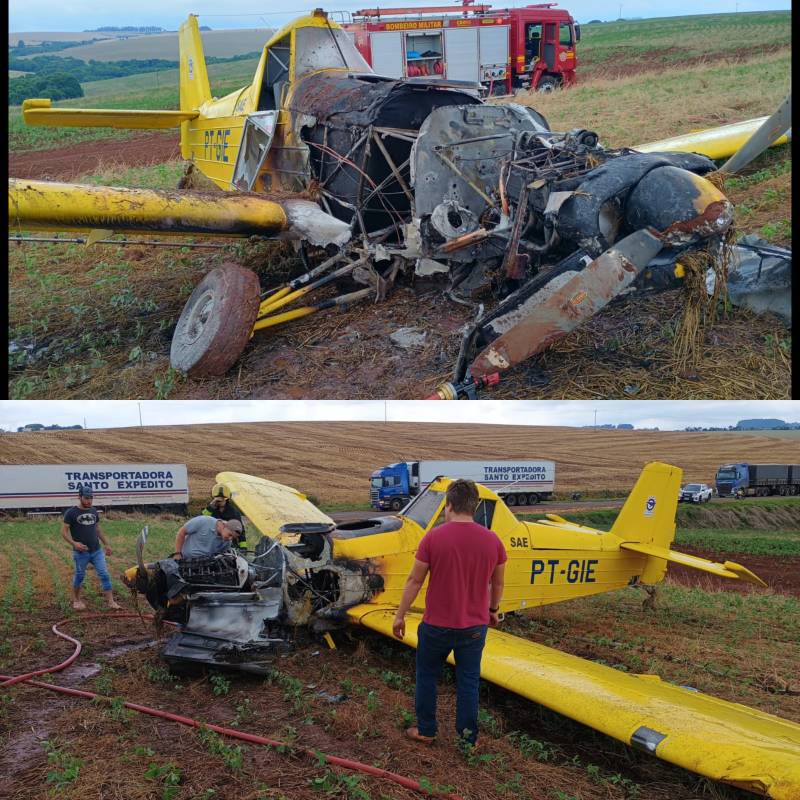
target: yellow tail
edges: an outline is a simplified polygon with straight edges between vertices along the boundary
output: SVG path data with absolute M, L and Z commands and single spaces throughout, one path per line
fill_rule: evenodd
M 180 110 L 186 112 L 197 111 L 204 103 L 212 99 L 203 48 L 196 15 L 189 15 L 188 19 L 179 28 L 179 50 Z M 190 123 L 185 122 L 181 124 L 181 145 L 183 157 L 189 158 L 188 136 Z
M 638 480 L 613 525 L 611 532 L 625 541 L 649 544 L 667 548 L 674 539 L 675 533 L 675 519 L 683 471 L 677 467 L 659 462 L 651 462 L 645 466 Z

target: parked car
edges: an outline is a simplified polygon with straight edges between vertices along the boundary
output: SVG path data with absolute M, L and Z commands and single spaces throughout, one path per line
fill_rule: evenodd
M 679 502 L 708 502 L 711 498 L 713 491 L 712 487 L 705 484 L 691 483 L 682 488 L 679 497 Z

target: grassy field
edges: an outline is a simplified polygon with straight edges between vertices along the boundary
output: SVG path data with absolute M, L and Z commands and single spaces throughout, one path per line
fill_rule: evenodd
M 797 443 L 756 436 L 731 437 L 724 433 L 609 431 L 556 427 L 399 423 L 306 422 L 302 423 L 246 423 L 223 425 L 168 426 L 103 430 L 15 433 L 4 436 L 0 464 L 94 463 L 100 451 L 108 463 L 171 462 L 178 456 L 189 465 L 190 496 L 204 498 L 218 471 L 231 470 L 257 475 L 290 485 L 324 503 L 364 503 L 368 496 L 368 478 L 374 469 L 401 460 L 498 458 L 551 459 L 556 462 L 556 487 L 559 492 L 609 490 L 616 496 L 627 496 L 645 463 L 656 459 L 681 466 L 685 480 L 712 483 L 719 464 L 735 462 L 778 463 L 796 458 Z M 702 515 L 717 502 L 699 507 L 681 506 L 681 514 Z M 720 504 L 734 510 L 750 503 L 737 504 L 734 500 Z
M 113 41 L 109 40 L 82 45 L 69 49 L 69 56 L 86 61 L 94 60 L 105 61 L 161 59 L 178 61 L 178 36 L 177 32 L 159 34 L 138 35 Z M 202 31 L 201 35 L 205 56 L 225 58 L 262 49 L 275 30 L 268 28 L 258 29 L 243 29 Z
M 777 49 L 789 48 L 791 44 L 790 22 L 791 11 L 769 11 L 732 14 L 696 15 L 685 17 L 668 17 L 581 25 L 582 37 L 577 49 L 579 62 L 578 70 L 579 78 L 596 76 L 604 71 L 614 72 L 632 70 L 652 71 L 681 63 L 701 61 L 710 66 L 716 59 L 741 58 L 762 55 Z
M 71 41 L 80 41 L 105 38 L 110 39 L 118 36 L 127 35 L 120 32 L 116 33 L 107 31 L 103 32 L 95 31 L 86 31 L 82 32 L 76 31 L 61 32 L 41 31 L 34 32 L 25 32 L 9 33 L 9 47 L 14 47 L 20 39 L 29 44 L 33 43 Z
M 312 641 L 276 662 L 267 680 L 233 674 L 207 673 L 171 675 L 157 654 L 161 646 L 147 623 L 131 620 L 83 620 L 68 606 L 72 556 L 58 534 L 59 521 L 0 521 L 0 674 L 12 674 L 60 661 L 72 647 L 52 636 L 49 625 L 66 617 L 65 630 L 80 638 L 85 648 L 75 667 L 48 680 L 94 691 L 109 698 L 106 703 L 89 703 L 19 686 L 5 692 L 0 707 L 0 764 L 13 800 L 115 796 L 135 800 L 192 800 L 235 797 L 306 800 L 335 797 L 345 800 L 410 800 L 416 795 L 387 782 L 344 771 L 292 752 L 293 742 L 329 754 L 358 759 L 470 798 L 540 800 L 742 800 L 750 796 L 655 760 L 489 684 L 481 685 L 481 748 L 473 759 L 458 755 L 451 740 L 455 692 L 452 669 L 446 668 L 438 702 L 442 737 L 434 752 L 421 751 L 403 740 L 401 730 L 413 717 L 413 650 L 364 631 L 334 633 L 336 651 Z M 660 590 L 655 610 L 642 611 L 642 592 L 633 588 L 506 617 L 503 630 L 627 672 L 654 672 L 666 680 L 800 722 L 800 714 L 792 692 L 800 650 L 800 604 L 795 597 L 759 589 L 745 595 L 686 587 L 668 582 Z M 109 561 L 119 601 L 133 608 L 116 576 L 135 561 L 134 540 L 145 520 L 149 526 L 148 555 L 155 557 L 171 550 L 179 518 L 115 516 L 103 522 L 114 551 Z M 241 744 L 138 715 L 120 706 L 125 699 L 285 741 L 290 747 L 276 750 Z M 98 583 L 91 572 L 85 584 L 90 611 L 102 611 Z M 347 694 L 347 699 L 332 705 L 323 695 Z

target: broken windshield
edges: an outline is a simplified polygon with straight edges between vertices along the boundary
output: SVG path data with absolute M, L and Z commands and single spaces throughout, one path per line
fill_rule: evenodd
M 296 56 L 295 77 L 299 78 L 313 71 L 329 68 L 346 68 L 361 72 L 372 73 L 372 69 L 358 51 L 349 36 L 342 29 L 335 29 L 327 27 L 306 27 L 297 29 L 295 49 Z
M 427 529 L 431 521 L 435 516 L 443 502 L 445 493 L 440 491 L 433 491 L 426 489 L 421 494 L 416 497 L 403 513 L 403 515 L 415 521 L 423 530 Z

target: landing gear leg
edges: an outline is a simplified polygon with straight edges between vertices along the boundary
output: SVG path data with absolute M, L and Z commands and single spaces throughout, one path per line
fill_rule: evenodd
M 651 586 L 643 585 L 642 587 L 647 595 L 642 603 L 642 609 L 646 611 L 651 611 L 656 608 L 657 590 L 657 586 Z

